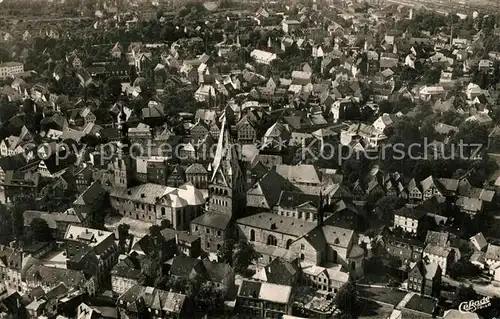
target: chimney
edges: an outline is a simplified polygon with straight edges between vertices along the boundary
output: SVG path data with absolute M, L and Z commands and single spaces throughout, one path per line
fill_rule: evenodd
M 319 201 L 317 217 L 317 226 L 322 228 L 324 220 L 324 208 L 323 195 L 321 190 L 319 196 L 320 196 Z

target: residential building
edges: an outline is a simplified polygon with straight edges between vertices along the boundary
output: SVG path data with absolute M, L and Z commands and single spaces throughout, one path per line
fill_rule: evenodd
M 442 275 L 446 275 L 447 271 L 448 271 L 448 267 L 451 263 L 455 261 L 455 251 L 450 247 L 446 247 L 430 244 L 429 244 L 424 248 L 423 255 L 423 259 L 427 259 L 429 262 L 438 264 L 442 272 Z
M 0 78 L 4 78 L 12 76 L 24 72 L 24 66 L 22 63 L 18 62 L 6 62 L 0 64 Z
M 484 256 L 486 263 L 488 266 L 490 270 L 492 270 L 497 269 L 500 265 L 500 246 L 495 244 L 489 243 L 486 249 L 486 252 Z
M 278 58 L 276 54 L 260 50 L 255 49 L 250 53 L 250 57 L 257 63 L 269 65 L 271 64 L 271 62 Z
M 300 21 L 294 20 L 284 20 L 281 25 L 282 26 L 282 30 L 286 33 L 292 33 L 300 29 L 301 25 Z
M 13 291 L 22 292 L 21 272 L 23 267 L 23 262 L 26 262 L 27 258 L 23 258 L 23 252 L 17 249 L 0 245 L 0 277 L 5 284 L 7 289 Z
M 291 286 L 279 285 L 254 281 L 244 280 L 240 286 L 238 292 L 236 304 L 238 315 L 238 317 L 245 318 L 279 318 L 285 315 L 291 315 L 293 295 Z
M 147 317 L 171 319 L 192 318 L 192 306 L 185 295 L 166 291 L 148 286 L 136 285 L 128 290 L 119 297 L 116 304 L 121 317 L 134 318 L 143 318 Z
M 423 230 L 423 220 L 426 213 L 423 211 L 412 208 L 404 207 L 399 209 L 394 212 L 394 227 L 401 227 L 404 231 L 416 234 Z
M 336 293 L 343 285 L 349 281 L 349 273 L 342 271 L 342 267 L 339 265 L 335 267 L 324 268 L 324 267 L 312 265 L 307 265 L 302 268 L 301 284 L 302 283 L 316 290 L 321 291 L 325 293 Z
M 424 243 L 415 239 L 411 239 L 400 237 L 385 237 L 384 240 L 385 248 L 388 254 L 401 260 L 403 264 L 408 264 L 411 262 L 416 262 L 421 261 L 424 247 Z
M 301 270 L 299 264 L 297 260 L 290 262 L 280 258 L 276 258 L 267 265 L 258 270 L 252 278 L 255 280 L 269 283 L 274 284 L 293 286 L 297 283 L 301 275 Z
M 66 265 L 68 269 L 83 271 L 96 277 L 99 284 L 103 283 L 109 276 L 113 267 L 118 262 L 118 247 L 115 242 L 114 234 L 111 232 L 78 226 L 70 225 L 68 228 L 64 237 L 66 257 Z
M 45 220 L 48 226 L 52 231 L 53 237 L 57 240 L 62 240 L 66 233 L 67 229 L 70 225 L 81 226 L 87 226 L 90 216 L 84 212 L 78 209 L 70 208 L 64 212 L 60 213 L 56 212 L 48 212 L 40 211 L 26 210 L 23 214 L 24 227 L 27 229 L 29 228 L 33 219 L 38 218 Z
M 120 295 L 124 293 L 134 286 L 137 285 L 144 284 L 146 277 L 141 270 L 140 267 L 136 268 L 137 266 L 134 259 L 130 258 L 125 255 L 120 255 L 118 263 L 114 266 L 111 272 L 111 289 L 114 294 Z
M 423 261 L 419 261 L 410 271 L 408 275 L 408 289 L 415 292 L 426 295 L 438 298 L 440 294 L 440 290 L 442 271 L 440 267 L 437 263 Z
M 218 288 L 224 289 L 229 294 L 234 287 L 234 276 L 235 276 L 233 268 L 229 265 L 225 263 L 219 263 L 206 260 L 201 260 L 196 258 L 184 256 L 175 256 L 172 262 L 169 274 L 171 277 L 178 278 L 192 279 L 195 276 L 199 276 L 201 280 L 213 283 Z

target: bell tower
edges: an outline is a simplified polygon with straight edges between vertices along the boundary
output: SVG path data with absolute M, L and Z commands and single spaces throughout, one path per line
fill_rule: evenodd
M 131 186 L 131 182 L 134 176 L 134 171 L 135 163 L 131 157 L 130 150 L 130 141 L 128 137 L 128 125 L 123 121 L 119 121 L 119 128 L 121 131 L 121 140 L 117 144 L 116 151 L 116 155 L 115 159 L 113 163 L 114 181 L 114 187 L 122 189 L 126 189 Z

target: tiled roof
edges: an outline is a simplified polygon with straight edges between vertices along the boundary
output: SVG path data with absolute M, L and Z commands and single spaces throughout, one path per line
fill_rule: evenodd
M 46 286 L 54 286 L 63 283 L 69 287 L 82 287 L 85 281 L 85 277 L 82 271 L 71 270 L 60 268 L 50 267 L 42 265 L 32 265 L 27 271 L 25 277 L 27 281 L 38 282 Z
M 276 172 L 280 175 L 292 182 L 319 184 L 321 181 L 320 177 L 316 169 L 313 165 L 309 165 L 305 164 L 292 166 L 292 165 L 281 164 L 276 166 Z
M 303 205 L 308 204 L 316 208 L 319 206 L 320 197 L 316 195 L 307 194 L 300 192 L 282 191 L 277 205 L 283 208 L 296 208 Z
M 451 248 L 447 247 L 440 246 L 429 244 L 424 248 L 423 252 L 424 254 L 428 254 L 436 256 L 443 257 L 447 258 L 450 253 L 452 250 Z
M 184 184 L 178 188 L 175 188 L 157 184 L 147 183 L 138 186 L 132 187 L 126 190 L 120 190 L 116 189 L 111 192 L 111 196 L 115 197 L 124 198 L 147 204 L 155 204 L 162 199 L 164 205 L 166 201 L 173 207 L 197 206 L 206 203 L 202 192 L 189 183 Z
M 207 212 L 191 221 L 191 225 L 192 224 L 200 225 L 223 230 L 226 229 L 226 228 L 229 223 L 231 218 L 229 215 L 214 213 Z
M 2 245 L 1 247 L 0 245 L 0 264 L 4 267 L 19 270 L 22 268 L 22 252 L 18 250 L 8 247 Z
M 201 164 L 197 163 L 195 163 L 186 168 L 185 174 L 207 174 L 208 172 L 205 167 Z
M 497 261 L 500 261 L 500 246 L 494 245 L 489 243 L 485 254 L 485 259 L 489 259 Z
M 179 314 L 182 310 L 186 297 L 185 295 L 172 292 L 169 292 L 151 287 L 148 287 L 139 285 L 135 285 L 119 297 L 116 305 L 121 306 L 132 312 L 138 312 L 138 303 L 143 303 L 145 307 L 155 310 L 161 310 Z
M 237 223 L 243 225 L 267 230 L 273 232 L 285 234 L 293 236 L 299 237 L 305 234 L 314 229 L 316 225 L 315 223 L 299 220 L 295 218 L 282 216 L 270 213 L 261 213 L 241 218 L 237 220 Z
M 286 304 L 289 302 L 291 295 L 292 287 L 284 285 L 279 285 L 267 283 L 262 283 L 244 280 L 241 285 L 237 296 L 253 298 L 266 301 L 277 303 Z

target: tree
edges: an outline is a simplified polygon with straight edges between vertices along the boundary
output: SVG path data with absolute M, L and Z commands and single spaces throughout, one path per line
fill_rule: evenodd
M 3 123 L 7 122 L 9 120 L 18 113 L 19 109 L 19 107 L 16 102 L 4 101 L 6 102 L 0 103 L 0 122 Z
M 478 144 L 487 145 L 488 137 L 489 132 L 486 126 L 482 125 L 477 122 L 473 121 L 465 121 L 459 126 L 459 130 L 453 139 L 457 142 L 461 142 L 462 141 L 464 145 Z
M 48 242 L 53 240 L 52 231 L 45 220 L 40 218 L 34 218 L 31 222 L 28 232 L 25 239 L 29 242 Z
M 217 288 L 213 282 L 207 281 L 201 285 L 195 296 L 194 300 L 198 310 L 202 312 L 210 314 L 221 311 L 224 307 L 224 298 L 226 294 L 226 290 L 222 288 Z
M 424 84 L 429 84 L 429 85 L 438 83 L 440 79 L 441 75 L 441 69 L 439 68 L 427 68 L 422 77 L 422 80 Z
M 477 266 L 471 263 L 468 259 L 469 258 L 461 258 L 461 259 L 451 264 L 449 274 L 451 278 L 455 279 L 463 277 L 474 277 L 480 274 L 481 273 L 481 269 Z
M 351 280 L 342 286 L 337 293 L 334 300 L 336 306 L 344 313 L 352 315 L 355 318 L 359 310 L 360 305 L 359 294 L 355 285 Z
M 1 233 L 0 240 L 0 244 L 4 245 L 8 245 L 14 238 L 12 230 L 12 216 L 9 210 L 7 209 L 5 205 L 0 203 L 0 235 Z
M 451 308 L 458 309 L 458 308 L 460 304 L 461 303 L 465 301 L 475 300 L 478 298 L 478 294 L 476 292 L 473 288 L 472 285 L 466 286 L 462 283 L 460 286 L 456 288 L 453 298 Z
M 226 238 L 228 239 L 224 240 L 223 244 L 220 248 L 217 253 L 218 262 L 222 262 L 231 265 L 233 264 L 233 256 L 235 243 L 233 242 L 235 241 L 230 238 Z
M 251 265 L 253 261 L 258 260 L 261 256 L 257 251 L 256 253 L 254 246 L 246 241 L 242 239 L 235 247 L 233 258 L 233 266 L 236 272 L 241 274 L 247 271 L 249 265 Z
M 116 101 L 117 99 L 121 94 L 121 81 L 118 77 L 114 76 L 112 76 L 105 81 L 104 88 L 104 94 L 105 98 L 111 101 Z
M 375 203 L 374 207 L 374 211 L 379 219 L 385 221 L 390 221 L 393 219 L 393 215 L 394 211 L 404 206 L 405 203 L 403 199 L 399 197 L 387 196 L 383 196 Z

